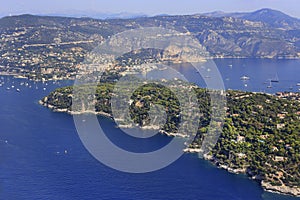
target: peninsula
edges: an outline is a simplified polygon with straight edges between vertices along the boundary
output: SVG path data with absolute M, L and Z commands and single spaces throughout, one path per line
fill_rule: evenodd
M 261 183 L 261 185 L 265 190 L 285 194 L 296 196 L 300 196 L 300 173 L 299 169 L 300 161 L 300 101 L 298 93 L 272 95 L 261 93 L 255 93 L 236 91 L 227 91 L 227 98 L 226 115 L 222 133 L 217 143 L 211 152 L 204 157 L 216 165 L 233 173 L 239 173 L 246 174 L 251 178 Z M 150 84 L 145 86 L 137 91 L 133 95 L 132 102 L 130 108 L 131 116 L 137 124 L 142 126 L 146 124 L 149 119 L 147 112 L 151 103 L 158 103 L 166 108 L 168 117 L 166 124 L 161 128 L 161 132 L 166 133 L 176 133 L 179 120 L 178 101 L 171 95 L 170 91 L 163 87 L 159 87 Z M 40 101 L 41 104 L 57 112 L 67 112 L 73 114 L 79 114 L 87 111 L 88 105 L 84 106 L 74 113 L 72 109 L 72 87 L 65 87 L 54 91 Z M 192 144 L 185 149 L 186 152 L 196 153 L 200 150 L 201 143 L 208 129 L 208 124 L 210 119 L 209 114 L 211 110 L 209 106 L 210 96 L 207 90 L 199 88 L 194 88 L 199 100 L 199 107 L 201 111 L 201 118 L 197 135 Z M 94 109 L 89 111 L 107 116 L 111 116 L 110 100 L 113 93 L 114 83 L 105 82 L 107 83 L 101 83 L 95 88 L 96 93 L 95 97 L 96 101 Z M 90 86 L 83 86 L 82 91 L 87 91 L 83 88 Z M 182 136 L 181 133 L 176 135 Z

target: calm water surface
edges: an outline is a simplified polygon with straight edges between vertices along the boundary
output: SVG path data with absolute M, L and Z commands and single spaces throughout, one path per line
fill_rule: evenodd
M 291 200 L 295 198 L 263 192 L 258 184 L 244 176 L 231 174 L 223 170 L 218 169 L 205 161 L 198 159 L 197 155 L 186 154 L 173 164 L 166 168 L 155 172 L 143 174 L 129 174 L 116 171 L 101 164 L 90 155 L 80 142 L 71 116 L 63 113 L 54 113 L 38 104 L 38 100 L 56 88 L 65 85 L 71 85 L 72 82 L 64 81 L 60 85 L 35 83 L 9 77 L 2 77 L 5 83 L 0 89 L 0 199 L 7 200 L 44 199 L 162 199 L 237 200 Z M 223 76 L 226 88 L 239 89 L 245 89 L 251 91 L 266 91 L 270 93 L 283 90 L 298 90 L 296 83 L 300 81 L 300 70 L 299 61 L 242 60 L 217 60 L 216 62 Z M 110 138 L 121 146 L 129 146 L 132 142 L 121 133 L 110 120 L 100 117 L 99 121 L 110 134 Z M 153 137 L 152 146 L 160 147 L 170 139 L 164 136 Z M 190 79 L 200 83 L 192 69 L 184 67 L 179 67 Z M 266 88 L 265 81 L 271 78 L 277 74 L 280 81 L 270 89 Z M 239 78 L 245 74 L 251 78 L 246 84 Z M 141 140 L 142 148 L 136 147 L 136 151 L 148 148 L 146 143 Z M 31 88 L 19 85 L 22 82 L 28 82 Z M 16 92 L 16 88 L 20 88 L 20 92 Z M 15 88 L 11 88 L 13 84 Z

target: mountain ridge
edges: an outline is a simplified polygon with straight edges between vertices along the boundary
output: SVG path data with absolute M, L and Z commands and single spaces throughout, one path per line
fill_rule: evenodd
M 230 17 L 239 18 L 247 20 L 252 21 L 262 22 L 269 25 L 270 26 L 278 28 L 300 29 L 300 19 L 293 17 L 290 16 L 280 11 L 267 8 L 262 8 L 264 9 L 257 10 L 253 12 L 238 12 L 228 13 L 220 11 L 217 11 L 209 13 L 205 13 L 202 15 L 213 17 Z
M 26 15 L 11 16 L 0 18 L 0 71 L 21 74 L 26 74 L 35 71 L 37 77 L 44 76 L 43 69 L 50 68 L 60 76 L 65 77 L 71 72 L 83 61 L 86 54 L 92 50 L 101 42 L 113 35 L 128 30 L 143 27 L 161 27 L 169 29 L 174 29 L 182 33 L 186 33 L 199 40 L 200 44 L 205 47 L 212 58 L 267 58 L 280 59 L 278 58 L 291 59 L 300 58 L 300 29 L 294 24 L 286 28 L 277 28 L 260 21 L 252 21 L 240 18 L 236 18 L 228 16 L 224 17 L 211 17 L 203 15 L 178 15 L 168 16 L 164 15 L 151 17 L 143 17 L 131 19 L 109 19 L 105 20 L 89 18 L 75 18 L 55 16 L 40 16 L 25 14 Z

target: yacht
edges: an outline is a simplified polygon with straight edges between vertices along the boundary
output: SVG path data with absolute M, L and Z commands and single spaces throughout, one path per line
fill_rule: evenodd
M 243 75 L 245 76 L 240 77 L 241 80 L 250 80 L 250 77 Z
M 276 72 L 276 77 L 273 79 L 271 79 L 271 82 L 277 82 L 275 83 L 279 82 L 278 75 Z

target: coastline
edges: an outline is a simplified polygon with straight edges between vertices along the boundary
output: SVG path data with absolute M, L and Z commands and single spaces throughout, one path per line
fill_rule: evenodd
M 43 100 L 39 100 L 38 103 L 43 106 L 48 108 L 54 112 L 65 113 L 72 115 L 90 114 L 98 115 L 109 118 L 113 118 L 114 117 L 110 114 L 103 112 L 99 112 L 91 111 L 91 110 L 76 112 L 78 111 L 71 111 L 67 109 L 61 109 L 55 108 L 55 106 L 49 104 L 44 102 Z
M 260 59 L 265 60 L 263 59 L 270 60 L 300 60 L 300 56 L 291 56 L 283 57 L 277 56 L 279 57 L 269 56 L 252 57 L 246 56 L 236 56 L 212 55 L 214 56 L 202 57 L 200 59 L 193 61 L 196 62 L 201 62 L 209 60 L 220 59 L 237 59 L 235 60 L 242 59 Z M 29 78 L 30 75 L 37 75 L 34 73 L 26 73 L 26 74 L 19 72 L 12 72 L 8 71 L 0 70 L 0 75 L 3 76 L 12 76 L 16 78 L 27 79 L 37 81 L 49 81 L 68 80 L 75 80 L 76 76 L 77 75 L 72 74 L 62 77 L 61 76 L 54 78 L 48 78 L 44 76 L 38 79 Z M 171 62 L 178 64 L 186 63 L 176 60 L 171 60 Z M 166 61 L 158 62 L 158 63 L 162 64 L 165 62 L 170 62 L 170 60 L 164 60 Z
M 219 168 L 228 171 L 229 173 L 238 174 L 242 174 L 246 175 L 251 179 L 257 181 L 266 192 L 276 193 L 279 194 L 292 196 L 296 197 L 300 197 L 300 188 L 295 187 L 291 187 L 284 185 L 278 186 L 274 186 L 262 179 L 262 177 L 258 176 L 253 176 L 251 171 L 246 168 L 241 168 L 235 169 L 223 164 L 213 156 L 211 155 L 205 155 L 204 154 L 203 159 L 208 161 Z M 74 112 L 67 109 L 58 109 L 54 107 L 56 106 L 50 105 L 42 100 L 40 100 L 39 103 L 41 105 L 48 108 L 54 112 L 58 112 L 70 114 L 70 115 L 91 114 L 98 115 L 112 119 L 114 118 L 111 114 L 103 112 L 87 111 Z M 184 134 L 180 133 L 169 133 L 165 131 L 161 130 L 158 132 L 169 137 L 179 137 L 184 138 L 188 137 Z M 200 153 L 202 149 L 198 148 L 190 148 L 188 147 L 182 151 L 184 151 L 184 153 Z M 149 130 L 152 127 L 148 127 Z
M 247 175 L 247 177 L 258 182 L 261 186 L 266 192 L 275 193 L 283 195 L 287 195 L 295 197 L 300 197 L 300 188 L 295 187 L 291 187 L 284 185 L 278 186 L 274 186 L 270 183 L 262 179 L 261 177 L 257 176 L 251 176 L 252 172 L 245 168 L 244 169 L 240 168 L 236 169 L 231 168 L 228 166 L 220 163 L 216 158 L 211 155 L 205 155 L 204 154 L 203 159 L 208 161 L 219 168 L 228 171 L 229 173 L 238 174 L 242 174 Z M 186 153 L 200 153 L 202 149 L 196 148 L 187 148 L 183 151 Z

